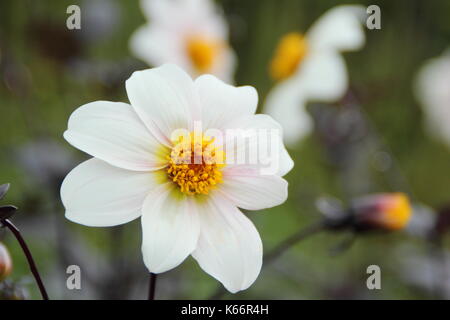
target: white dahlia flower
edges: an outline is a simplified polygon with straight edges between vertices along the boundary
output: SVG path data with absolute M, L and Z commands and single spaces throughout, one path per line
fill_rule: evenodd
M 363 46 L 365 39 L 361 23 L 365 15 L 362 6 L 342 5 L 331 9 L 316 21 L 306 34 L 295 32 L 288 33 L 281 38 L 270 65 L 270 72 L 272 77 L 277 83 L 267 96 L 264 111 L 274 117 L 284 127 L 284 136 L 286 143 L 293 145 L 312 131 L 312 120 L 305 108 L 307 103 L 311 101 L 334 102 L 343 96 L 348 86 L 348 77 L 344 60 L 340 52 L 356 50 Z
M 130 45 L 132 52 L 138 57 L 152 66 L 157 66 L 167 63 L 174 63 L 186 70 L 193 78 L 205 73 L 212 74 L 226 82 L 232 83 L 235 66 L 235 55 L 228 43 L 228 24 L 221 13 L 212 0 L 141 0 L 141 6 L 144 13 L 149 22 L 137 30 L 131 38 Z
M 203 270 L 218 280 L 232 293 L 248 288 L 258 276 L 262 262 L 262 245 L 260 237 L 252 222 L 238 209 L 257 210 L 282 204 L 287 199 L 287 183 L 282 177 L 294 166 L 282 143 L 280 126 L 269 116 L 255 113 L 258 99 L 256 90 L 251 86 L 233 87 L 210 75 L 202 75 L 194 81 L 183 71 L 174 65 L 164 65 L 158 68 L 134 72 L 126 82 L 126 89 L 130 103 L 98 101 L 81 106 L 71 116 L 64 137 L 69 143 L 94 157 L 75 168 L 66 176 L 61 188 L 61 197 L 69 220 L 85 225 L 101 227 L 119 225 L 141 217 L 143 238 L 142 251 L 145 264 L 151 273 L 165 272 L 177 266 L 191 254 Z

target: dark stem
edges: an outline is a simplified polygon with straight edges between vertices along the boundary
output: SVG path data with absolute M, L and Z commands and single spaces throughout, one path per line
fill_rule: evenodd
M 325 230 L 326 226 L 322 220 L 303 229 L 292 235 L 280 243 L 267 253 L 264 256 L 263 260 L 264 262 L 263 267 L 267 265 L 276 259 L 293 246 L 304 239 L 321 231 Z M 212 300 L 217 300 L 222 298 L 228 292 L 221 286 L 216 289 L 216 291 L 207 299 Z
M 444 252 L 443 247 L 442 235 L 434 231 L 428 238 L 427 249 L 430 261 L 435 261 L 443 267 L 444 273 L 446 273 L 446 261 Z M 442 284 L 438 273 L 436 272 L 432 278 L 432 282 L 431 293 L 434 299 L 438 300 L 441 299 L 445 299 L 445 289 L 442 288 Z
M 13 233 L 20 245 L 26 257 L 31 271 L 35 279 L 40 291 L 43 300 L 49 300 L 47 293 L 35 263 L 31 253 L 28 247 L 19 230 L 12 222 L 7 219 L 5 219 L 0 222 L 9 229 Z
M 157 277 L 157 274 L 151 273 L 150 272 L 149 289 L 148 296 L 148 300 L 155 300 L 155 293 Z
M 284 253 L 293 246 L 304 239 L 321 231 L 323 231 L 325 227 L 323 222 L 321 220 L 320 222 L 310 225 L 294 234 L 289 237 L 280 243 L 267 253 L 264 255 L 264 259 L 265 265 L 269 264 L 271 262 L 276 259 Z

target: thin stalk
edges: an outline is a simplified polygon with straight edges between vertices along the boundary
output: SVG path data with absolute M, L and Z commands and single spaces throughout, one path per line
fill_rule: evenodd
M 42 281 L 36 265 L 29 249 L 18 228 L 8 219 L 5 219 L 0 222 L 9 229 L 13 233 L 20 245 L 25 255 L 29 265 L 30 270 L 34 277 L 39 289 L 43 300 L 49 300 L 49 298 L 44 285 Z
M 264 259 L 265 265 L 267 265 L 271 262 L 276 259 L 283 254 L 289 249 L 296 244 L 306 238 L 319 232 L 324 230 L 324 225 L 322 221 L 311 225 L 297 232 L 286 239 L 280 243 L 275 247 L 267 253 L 265 254 Z
M 151 273 L 150 272 L 149 285 L 148 300 L 155 300 L 155 294 L 157 278 L 157 274 Z

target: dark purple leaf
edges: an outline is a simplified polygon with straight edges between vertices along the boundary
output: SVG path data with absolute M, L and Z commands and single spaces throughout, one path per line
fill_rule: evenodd
M 9 189 L 10 185 L 9 183 L 5 184 L 0 185 L 0 200 L 5 196 Z

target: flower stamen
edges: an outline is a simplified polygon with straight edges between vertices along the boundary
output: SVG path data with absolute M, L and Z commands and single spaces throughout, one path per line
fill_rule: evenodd
M 273 79 L 279 81 L 287 78 L 295 73 L 299 65 L 306 55 L 308 50 L 308 47 L 306 39 L 302 34 L 296 32 L 292 32 L 283 36 L 279 42 L 274 55 L 270 64 L 270 74 Z
M 196 70 L 201 73 L 206 72 L 210 70 L 213 64 L 219 50 L 220 46 L 217 42 L 205 38 L 196 36 L 198 37 L 192 37 L 188 39 L 186 49 L 189 57 Z
M 181 192 L 189 195 L 202 194 L 206 194 L 218 184 L 222 182 L 222 174 L 221 169 L 224 165 L 224 153 L 219 147 L 214 144 L 214 138 L 190 134 L 190 136 L 181 136 L 174 142 L 174 146 L 168 159 L 169 163 L 167 170 L 168 178 L 179 186 Z

